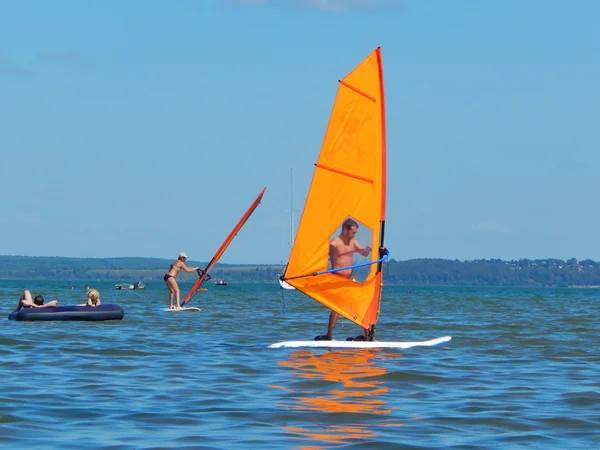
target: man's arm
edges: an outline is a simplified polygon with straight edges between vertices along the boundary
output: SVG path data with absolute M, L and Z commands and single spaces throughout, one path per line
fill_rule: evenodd
M 369 255 L 372 249 L 371 246 L 367 246 L 363 248 L 356 240 L 355 243 L 355 251 L 359 253 L 361 255 L 365 257 Z
M 336 248 L 334 242 L 332 241 L 329 246 L 329 255 L 330 259 L 335 259 L 336 255 Z
M 28 307 L 37 308 L 53 307 L 57 306 L 57 300 L 54 300 L 42 305 L 38 305 L 31 301 L 26 299 L 22 299 L 21 302 L 22 307 L 30 308 Z M 18 311 L 19 307 L 16 311 Z

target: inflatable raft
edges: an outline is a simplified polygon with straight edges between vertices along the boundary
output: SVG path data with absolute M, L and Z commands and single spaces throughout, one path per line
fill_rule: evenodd
M 68 320 L 91 321 L 121 320 L 124 316 L 124 311 L 118 304 L 103 304 L 97 307 L 79 306 L 60 306 L 52 308 L 23 308 L 17 312 L 9 313 L 8 320 L 27 321 L 63 321 Z

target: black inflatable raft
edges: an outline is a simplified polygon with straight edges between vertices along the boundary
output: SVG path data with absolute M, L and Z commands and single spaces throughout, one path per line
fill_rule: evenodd
M 9 314 L 8 319 L 20 321 L 37 321 L 68 320 L 91 321 L 121 320 L 124 316 L 124 311 L 118 304 L 103 304 L 97 307 L 79 306 L 60 306 L 52 308 L 23 308 L 17 312 L 13 312 Z

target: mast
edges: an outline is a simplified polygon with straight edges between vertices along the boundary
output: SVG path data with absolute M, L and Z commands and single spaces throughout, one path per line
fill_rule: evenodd
M 294 216 L 293 211 L 294 213 L 293 196 L 293 168 L 290 168 L 290 229 L 290 239 L 289 246 L 291 251 L 294 241 Z M 289 290 L 295 290 L 295 288 L 286 282 L 280 279 L 281 275 L 282 274 L 278 274 L 278 281 L 281 288 Z
M 291 168 L 290 171 L 290 249 L 293 245 L 294 238 L 293 223 L 293 213 L 294 209 L 293 202 L 293 168 Z

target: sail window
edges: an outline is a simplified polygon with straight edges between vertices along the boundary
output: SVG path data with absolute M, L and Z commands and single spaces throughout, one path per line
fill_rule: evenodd
M 352 281 L 362 284 L 365 282 L 372 268 L 372 265 L 360 266 L 373 260 L 373 254 L 372 250 L 366 254 L 360 254 L 365 252 L 368 246 L 373 247 L 373 230 L 352 216 L 347 216 L 331 234 L 329 239 L 330 247 L 328 266 L 329 270 L 342 267 L 349 267 L 349 269 L 337 273 L 344 276 L 348 275 Z M 350 245 L 343 241 L 350 238 Z

